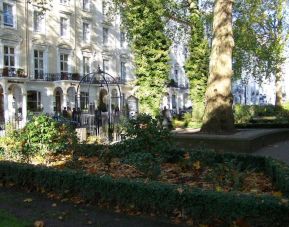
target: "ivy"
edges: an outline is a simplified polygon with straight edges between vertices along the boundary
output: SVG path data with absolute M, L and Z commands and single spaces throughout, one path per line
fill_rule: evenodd
M 165 34 L 165 22 L 162 17 L 164 14 L 164 10 L 162 0 L 150 0 L 146 1 L 138 0 L 134 1 L 130 0 L 121 5 L 122 22 L 128 34 L 128 38 L 130 39 L 130 45 L 134 55 L 135 73 L 137 79 L 135 84 L 139 87 L 135 95 L 139 98 L 140 104 L 140 111 L 154 115 L 159 114 L 159 110 L 163 94 L 166 90 L 166 85 L 168 82 L 168 77 L 170 69 L 169 60 L 169 54 L 171 43 L 170 39 Z
M 190 13 L 191 13 L 190 20 L 191 25 L 189 45 L 189 57 L 185 64 L 185 71 L 190 83 L 190 96 L 194 106 L 193 111 L 193 120 L 197 121 L 201 121 L 204 109 L 204 102 L 206 89 L 207 85 L 208 75 L 209 56 L 210 52 L 209 48 L 208 41 L 205 37 L 204 30 L 204 24 L 203 20 L 200 15 L 196 13 L 196 9 L 192 9 Z

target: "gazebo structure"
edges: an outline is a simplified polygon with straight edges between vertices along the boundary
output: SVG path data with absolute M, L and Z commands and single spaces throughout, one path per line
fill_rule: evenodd
M 73 120 L 78 122 L 79 127 L 86 128 L 89 135 L 96 135 L 107 138 L 109 142 L 113 141 L 113 140 L 118 138 L 117 132 L 115 132 L 116 125 L 119 123 L 119 118 L 121 113 L 123 113 L 124 102 L 119 84 L 121 83 L 120 78 L 114 77 L 108 73 L 104 71 L 98 66 L 97 71 L 89 73 L 82 77 L 78 84 L 77 89 L 75 95 L 75 110 L 73 110 Z M 95 94 L 91 94 L 92 86 L 98 88 Z M 82 93 L 87 95 L 81 96 Z M 89 104 L 84 106 L 83 103 Z

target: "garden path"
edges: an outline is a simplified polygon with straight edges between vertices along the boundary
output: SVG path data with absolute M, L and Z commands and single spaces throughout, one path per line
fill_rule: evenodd
M 283 141 L 266 146 L 259 149 L 252 154 L 256 155 L 263 156 L 268 156 L 275 159 L 282 161 L 287 164 L 289 165 L 289 140 L 284 140 L 286 141 Z
M 19 219 L 26 220 L 32 224 L 36 221 L 43 221 L 45 227 L 80 227 L 84 226 L 103 227 L 125 227 L 129 226 L 146 227 L 171 227 L 182 226 L 168 223 L 169 222 L 152 217 L 131 216 L 110 211 L 98 209 L 92 206 L 84 205 L 75 205 L 69 202 L 63 202 L 47 198 L 43 195 L 32 192 L 25 192 L 20 189 L 0 187 L 0 211 L 4 210 Z M 42 227 L 40 225 L 36 227 Z

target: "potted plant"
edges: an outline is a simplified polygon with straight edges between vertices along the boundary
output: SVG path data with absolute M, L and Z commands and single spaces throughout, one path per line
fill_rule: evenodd
M 18 77 L 25 77 L 24 70 L 23 68 L 18 68 L 16 72 Z
M 78 73 L 73 73 L 72 76 L 72 80 L 80 80 L 80 74 Z

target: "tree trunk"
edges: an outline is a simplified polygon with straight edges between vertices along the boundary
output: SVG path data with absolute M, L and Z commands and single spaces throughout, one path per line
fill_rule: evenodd
M 231 91 L 231 79 L 233 74 L 232 67 L 232 52 L 234 44 L 232 28 L 232 14 L 233 0 L 215 0 L 213 27 L 213 34 L 212 49 L 210 59 L 210 72 L 206 94 L 206 106 L 203 121 L 202 132 L 214 134 L 219 133 L 230 133 L 234 132 L 234 119 L 232 109 L 233 97 Z
M 281 69 L 278 69 L 275 77 L 275 85 L 276 93 L 275 106 L 280 107 L 281 107 L 282 103 L 282 73 Z M 280 66 L 279 68 L 281 68 Z

